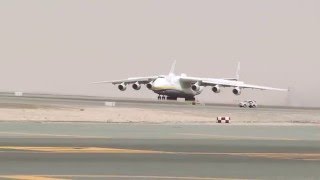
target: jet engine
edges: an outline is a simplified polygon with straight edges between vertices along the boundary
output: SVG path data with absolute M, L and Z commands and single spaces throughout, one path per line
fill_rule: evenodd
M 192 85 L 191 88 L 192 90 L 196 92 L 200 90 L 200 88 L 199 83 L 196 83 Z
M 152 89 L 153 85 L 153 83 L 151 82 L 147 84 L 146 83 L 146 87 L 150 90 Z
M 118 89 L 121 91 L 125 91 L 127 88 L 127 87 L 125 83 L 122 83 L 118 85 Z
M 240 95 L 241 93 L 241 89 L 238 87 L 237 87 L 233 89 L 233 93 L 236 95 Z
M 132 87 L 134 90 L 140 90 L 141 89 L 141 85 L 137 82 L 133 84 Z
M 212 91 L 215 93 L 220 93 L 221 90 L 219 85 L 214 86 L 212 87 Z

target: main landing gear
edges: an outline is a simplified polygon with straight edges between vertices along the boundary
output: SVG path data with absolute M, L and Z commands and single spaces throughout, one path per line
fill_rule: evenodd
M 167 97 L 167 100 L 172 100 L 177 101 L 178 98 L 176 97 Z
M 195 97 L 189 97 L 184 99 L 186 100 L 184 101 L 195 101 L 196 100 Z
M 172 97 L 163 95 L 159 95 L 158 98 L 158 100 L 173 100 L 175 101 L 179 98 L 176 97 Z
M 162 95 L 164 96 L 159 95 L 158 98 L 158 100 L 166 100 L 166 96 Z
M 178 98 L 176 97 L 172 97 L 168 96 L 168 97 L 163 95 L 159 95 L 158 98 L 159 102 L 161 100 L 168 100 L 177 101 Z M 184 99 L 186 100 L 184 101 L 195 101 L 195 97 L 188 97 Z

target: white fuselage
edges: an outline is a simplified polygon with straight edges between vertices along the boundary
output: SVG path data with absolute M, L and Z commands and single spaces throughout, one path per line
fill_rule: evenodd
M 192 90 L 191 86 L 194 84 L 190 83 L 187 83 L 180 81 L 180 77 L 182 76 L 177 76 L 173 74 L 169 74 L 171 75 L 161 77 L 156 79 L 153 83 L 151 90 L 160 95 L 164 95 L 172 97 L 177 97 L 182 98 L 193 97 L 200 94 L 203 91 L 204 87 L 199 87 L 201 88 L 197 91 Z M 186 75 L 181 75 L 184 76 Z

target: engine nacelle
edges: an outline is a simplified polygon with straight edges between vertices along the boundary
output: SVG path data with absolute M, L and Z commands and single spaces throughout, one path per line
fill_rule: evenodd
M 150 91 L 153 87 L 153 83 L 151 82 L 147 84 L 146 85 L 146 86 Z
M 198 83 L 196 83 L 192 85 L 191 88 L 192 90 L 196 92 L 200 90 L 200 87 Z
M 125 83 L 122 83 L 118 85 L 118 89 L 121 91 L 125 91 L 127 88 L 127 87 Z
M 220 93 L 221 89 L 220 90 L 220 86 L 217 85 L 212 87 L 212 91 L 215 93 Z
M 236 95 L 240 95 L 241 93 L 241 89 L 238 87 L 237 87 L 233 89 L 233 93 Z
M 134 90 L 140 90 L 141 89 L 141 85 L 137 82 L 133 84 L 132 87 Z

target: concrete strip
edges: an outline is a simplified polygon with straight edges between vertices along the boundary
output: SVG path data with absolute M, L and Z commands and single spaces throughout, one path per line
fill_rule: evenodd
M 260 137 L 242 136 L 227 136 L 221 135 L 207 134 L 203 134 L 185 133 L 177 133 L 178 135 L 191 136 L 207 137 L 216 139 L 220 139 L 227 140 L 225 139 L 234 140 L 273 140 L 290 141 L 297 141 L 300 139 L 283 138 L 278 138 L 264 137 Z
M 54 134 L 38 133 L 32 133 L 16 132 L 6 132 L 2 131 L 1 133 L 0 131 L 0 134 L 11 135 L 22 135 L 26 136 L 24 135 L 31 136 L 46 136 L 42 138 L 53 137 L 58 137 L 75 138 L 90 138 L 105 139 L 109 139 L 108 137 L 98 136 L 89 136 L 73 135 L 58 134 Z
M 320 153 L 213 153 L 207 152 L 209 153 L 203 152 L 177 152 L 177 154 L 192 155 L 217 155 L 236 156 L 248 157 L 259 158 L 277 159 L 288 160 L 295 160 L 314 161 L 320 161 Z

